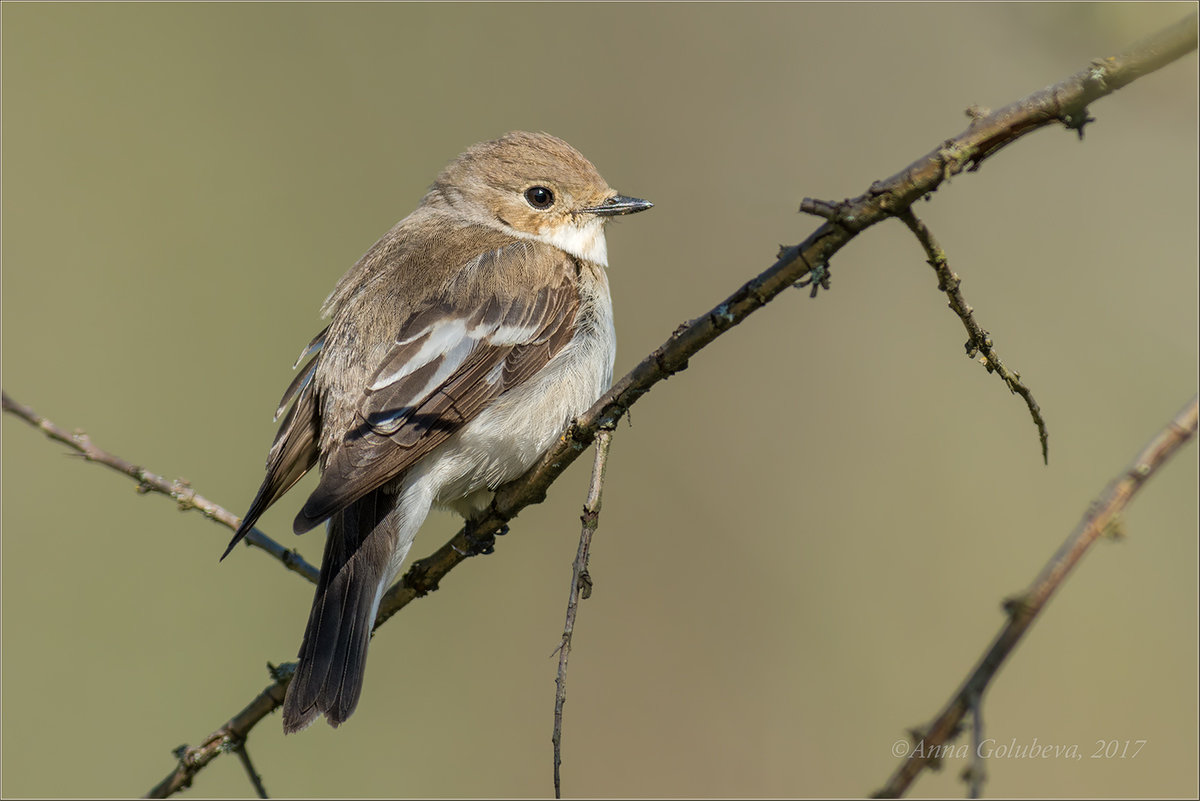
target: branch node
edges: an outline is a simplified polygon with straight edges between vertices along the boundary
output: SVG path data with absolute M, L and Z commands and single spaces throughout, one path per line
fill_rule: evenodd
M 1099 90 L 1106 93 L 1108 89 L 1107 83 L 1109 66 L 1116 61 L 1111 57 L 1103 59 L 1096 59 L 1091 62 L 1085 80 L 1093 85 Z
M 1105 525 L 1101 532 L 1101 537 L 1109 540 L 1113 542 L 1121 542 L 1128 538 L 1128 534 L 1123 516 L 1118 514 L 1113 516 Z
M 1084 132 L 1085 126 L 1093 122 L 1096 122 L 1096 118 L 1091 117 L 1086 106 L 1077 111 L 1069 112 L 1065 112 L 1060 116 L 1060 120 L 1067 129 L 1076 131 L 1080 141 L 1084 140 Z
M 661 348 L 654 352 L 653 357 L 660 371 L 661 370 L 665 377 L 669 377 L 688 368 L 689 363 L 686 358 L 673 364 L 666 357 Z
M 943 182 L 949 182 L 952 176 L 961 172 L 966 164 L 972 160 L 975 155 L 975 150 L 971 147 L 952 139 L 945 141 L 937 152 L 937 156 L 941 169 L 941 177 Z
M 736 321 L 735 315 L 731 311 L 727 303 L 721 303 L 711 311 L 709 317 L 713 325 L 718 331 L 722 331 L 726 330 L 734 325 Z
M 171 497 L 176 500 L 179 511 L 185 511 L 197 507 L 195 490 L 191 488 L 190 482 L 184 479 L 178 479 L 173 482 L 172 486 Z
M 836 221 L 840 217 L 842 204 L 807 197 L 803 199 L 799 208 L 800 212 L 823 218 L 832 222 Z
M 270 676 L 273 681 L 278 682 L 291 679 L 294 674 L 298 664 L 297 662 L 286 662 L 279 665 L 275 665 L 268 661 L 266 665 Z
M 797 288 L 811 287 L 810 298 L 816 298 L 820 289 L 830 290 L 830 268 L 827 262 L 820 261 L 815 265 L 810 265 L 808 273 L 792 285 Z
M 971 120 L 971 127 L 974 127 L 978 122 L 991 115 L 992 110 L 987 107 L 973 104 L 964 110 L 965 115 Z
M 1019 374 L 1009 370 L 1004 366 L 995 350 L 990 334 L 978 324 L 973 315 L 974 310 L 965 300 L 960 290 L 962 280 L 950 269 L 946 254 L 929 229 L 913 212 L 911 208 L 905 208 L 896 215 L 912 232 L 926 253 L 928 264 L 933 268 L 938 279 L 938 289 L 948 297 L 948 305 L 959 317 L 969 337 L 964 347 L 968 357 L 979 361 L 988 372 L 1000 375 L 1012 393 L 1022 397 L 1037 428 L 1044 462 L 1048 462 L 1048 432 L 1039 408 L 1030 391 L 1019 379 Z
M 906 730 L 914 749 L 910 753 L 910 758 L 923 760 L 932 771 L 940 771 L 943 766 L 943 753 L 942 749 L 926 741 L 930 738 L 930 731 L 924 731 L 914 728 Z
M 403 577 L 402 583 L 411 588 L 416 597 L 423 597 L 435 591 L 440 587 L 437 579 L 430 579 L 431 568 L 436 564 L 435 555 L 424 559 L 414 561 Z M 457 547 L 452 546 L 459 554 L 465 556 Z
M 1003 599 L 1002 604 L 1002 608 L 1006 615 L 1012 620 L 1016 620 L 1028 616 L 1032 609 L 1031 599 L 1027 593 L 1022 593 L 1017 595 L 1009 596 Z

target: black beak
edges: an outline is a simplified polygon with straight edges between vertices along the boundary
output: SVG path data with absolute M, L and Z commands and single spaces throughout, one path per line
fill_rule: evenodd
M 601 216 L 613 216 L 630 214 L 650 209 L 654 204 L 645 200 L 618 194 L 608 199 L 599 206 L 581 209 L 582 212 L 595 214 Z

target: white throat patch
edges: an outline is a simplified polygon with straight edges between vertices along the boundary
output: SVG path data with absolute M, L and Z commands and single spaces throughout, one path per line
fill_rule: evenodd
M 533 238 L 556 247 L 586 261 L 607 267 L 607 250 L 603 219 L 589 214 L 573 220 L 568 224 L 552 228 L 545 228 Z M 578 225 L 574 220 L 581 220 Z

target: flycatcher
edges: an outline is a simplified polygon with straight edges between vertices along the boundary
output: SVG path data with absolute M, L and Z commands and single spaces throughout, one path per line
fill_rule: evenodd
M 604 224 L 611 217 L 650 209 L 651 202 L 615 193 L 588 160 L 566 142 L 544 133 L 515 132 L 469 148 L 443 170 L 416 210 L 393 227 L 341 278 L 321 309 L 331 322 L 305 349 L 296 364 L 311 356 L 283 397 L 275 417 L 288 410 L 268 456 L 266 477 L 224 555 L 249 532 L 260 515 L 317 463 L 321 479 L 293 522 L 297 534 L 328 524 L 322 566 L 296 669 L 282 708 L 284 732 L 302 731 L 322 713 L 335 728 L 354 712 L 362 687 L 369 638 L 383 594 L 399 573 L 414 537 L 433 506 L 449 508 L 467 517 L 488 507 L 496 487 L 528 470 L 576 416 L 587 410 L 611 384 L 615 347 Z

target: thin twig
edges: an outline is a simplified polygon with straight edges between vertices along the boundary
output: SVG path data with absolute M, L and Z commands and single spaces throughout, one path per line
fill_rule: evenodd
M 957 735 L 964 717 L 974 702 L 980 703 L 989 684 L 1025 633 L 1091 545 L 1115 524 L 1118 516 L 1150 477 L 1197 433 L 1198 399 L 1194 397 L 1143 449 L 1124 472 L 1110 483 L 1091 505 L 1074 530 L 1024 593 L 1004 603 L 1009 620 L 994 639 L 981 659 L 933 722 L 923 730 L 915 732 L 915 747 L 875 797 L 895 798 L 903 795 L 920 772 L 933 761 L 930 755 L 941 753 L 941 746 Z
M 1042 127 L 1059 123 L 1079 132 L 1088 120 L 1087 105 L 1196 49 L 1196 13 L 1115 56 L 1094 62 L 1087 69 L 991 114 L 973 119 L 969 128 L 886 180 L 875 182 L 863 195 L 837 204 L 825 222 L 802 243 L 780 249 L 776 262 L 703 316 L 680 326 L 671 337 L 611 388 L 525 475 L 500 488 L 490 508 L 429 557 L 417 562 L 384 597 L 376 627 L 413 600 L 435 589 L 439 581 L 471 551 L 468 535 L 495 532 L 523 508 L 544 499 L 547 487 L 589 446 L 603 426 L 611 429 L 636 401 L 660 381 L 686 368 L 688 358 L 816 269 L 823 284 L 829 259 L 863 230 L 893 215 L 935 190 L 952 175 L 975 168 L 1001 148 Z M 244 712 L 257 710 L 245 720 L 247 730 L 282 702 L 286 678 L 271 684 Z M 189 784 L 195 771 L 211 760 L 215 753 L 185 769 L 184 763 L 156 789 L 169 794 Z M 816 201 L 805 200 L 800 209 L 810 212 Z M 237 521 L 231 515 L 226 524 L 233 529 Z M 172 490 L 153 488 L 175 497 Z
M 245 770 L 258 798 L 263 799 L 269 798 L 261 777 L 255 769 L 249 755 L 244 741 L 237 746 L 235 750 Z
M 237 528 L 240 518 L 196 492 L 187 481 L 180 479 L 169 481 L 163 477 L 97 447 L 83 431 L 68 432 L 27 406 L 15 401 L 5 393 L 1 393 L 3 410 L 42 430 L 49 438 L 67 445 L 88 461 L 107 466 L 137 481 L 137 490 L 140 494 L 159 493 L 175 499 L 181 511 L 196 509 L 207 518 L 218 522 L 233 530 Z M 297 551 L 287 549 L 256 528 L 246 538 L 247 543 L 263 550 L 281 562 L 285 567 L 315 583 L 318 576 L 318 570 L 306 561 Z
M 690 357 L 807 275 L 813 269 L 825 269 L 829 259 L 864 229 L 894 215 L 935 190 L 952 174 L 975 168 L 1004 145 L 1047 125 L 1078 121 L 1088 104 L 1197 49 L 1196 13 L 1117 54 L 1094 62 L 1088 68 L 988 115 L 973 119 L 968 128 L 888 179 L 876 182 L 860 197 L 832 205 L 806 198 L 800 209 L 807 212 L 818 206 L 830 219 L 800 244 L 781 248 L 776 263 L 705 314 L 678 327 L 671 337 L 612 387 L 525 475 L 499 488 L 491 507 L 433 554 L 414 563 L 401 580 L 385 593 L 376 626 L 417 598 L 437 589 L 440 579 L 467 557 L 472 539 L 498 529 L 528 505 L 541 502 L 549 485 L 590 445 L 601 426 L 612 427 L 653 385 L 686 368 Z
M 969 766 L 966 770 L 964 777 L 968 785 L 968 797 L 974 799 L 982 798 L 982 788 L 986 778 L 986 768 L 982 750 L 983 734 L 982 711 L 982 698 L 980 694 L 976 693 L 969 698 L 968 704 L 972 720 L 972 732 L 971 743 L 972 749 Z
M 581 519 L 582 525 L 577 554 L 574 562 L 563 635 L 558 650 L 559 659 L 557 673 L 552 741 L 553 747 L 553 773 L 555 798 L 561 798 L 560 768 L 561 764 L 561 740 L 563 709 L 565 702 L 565 683 L 568 663 L 579 600 L 590 598 L 592 582 L 587 569 L 591 543 L 598 526 L 604 480 L 612 434 L 611 429 L 603 429 L 597 433 L 595 445 L 595 459 L 588 492 Z
M 198 746 L 192 747 L 182 746 L 175 751 L 178 761 L 174 770 L 146 794 L 145 798 L 166 798 L 190 786 L 196 774 L 220 754 L 234 749 L 246 739 L 250 730 L 264 717 L 282 704 L 292 672 L 285 672 L 259 694 L 251 703 L 209 736 Z
M 967 304 L 960 290 L 961 280 L 950 268 L 944 251 L 924 222 L 918 219 L 910 208 L 905 208 L 897 215 L 915 235 L 926 253 L 928 263 L 938 276 L 938 289 L 947 295 L 950 307 L 960 319 L 969 336 L 965 349 L 968 357 L 973 359 L 978 355 L 980 361 L 989 373 L 995 373 L 1007 384 L 1011 393 L 1020 395 L 1024 400 L 1038 430 L 1044 462 L 1048 463 L 1048 432 L 1039 407 L 1028 388 L 1020 379 L 1020 374 L 1005 366 L 994 349 L 991 337 L 975 320 L 972 307 Z
M 803 278 L 814 267 L 823 267 L 831 256 L 863 230 L 935 190 L 951 175 L 966 168 L 975 169 L 1002 146 L 1045 126 L 1082 120 L 1079 113 L 1097 99 L 1197 49 L 1196 13 L 1114 56 L 1091 64 L 1087 69 L 995 112 L 972 120 L 970 127 L 888 179 L 873 184 L 864 195 L 839 205 L 843 215 L 821 226 L 801 244 L 780 249 L 776 262 L 703 316 L 680 326 L 666 342 L 645 358 L 569 428 L 560 439 L 525 475 L 499 488 L 491 508 L 427 558 L 415 562 L 399 582 L 384 595 L 376 627 L 414 600 L 436 589 L 441 578 L 467 557 L 471 537 L 499 529 L 526 506 L 543 500 L 548 486 L 589 446 L 602 426 L 612 428 L 637 400 L 660 381 L 686 368 L 689 357 Z

